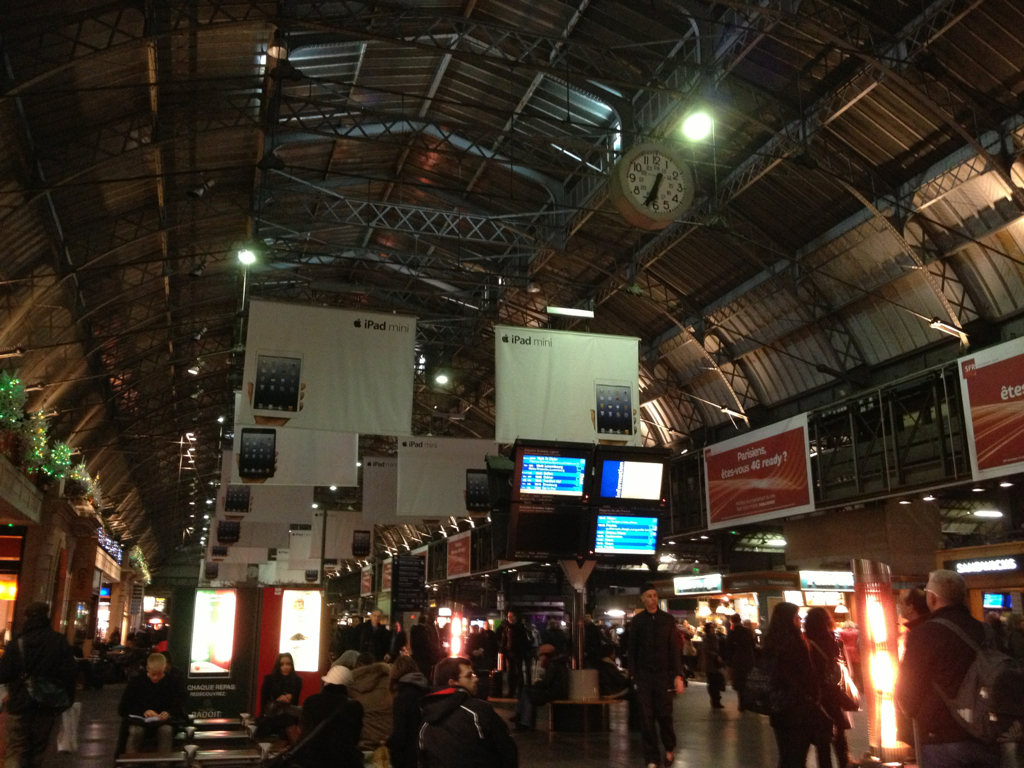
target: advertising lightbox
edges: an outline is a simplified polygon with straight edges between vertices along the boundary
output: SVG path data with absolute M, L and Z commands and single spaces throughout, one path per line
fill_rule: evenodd
M 235 589 L 198 589 L 196 594 L 189 669 L 189 677 L 226 677 L 230 676 L 234 637 L 234 629 L 237 597 Z
M 319 643 L 322 597 L 320 591 L 302 590 L 284 590 L 282 597 L 282 607 L 279 652 L 292 654 L 296 672 L 316 672 L 319 668 Z

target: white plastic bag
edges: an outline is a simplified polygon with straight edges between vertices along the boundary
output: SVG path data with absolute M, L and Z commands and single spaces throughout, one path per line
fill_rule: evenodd
M 59 752 L 77 752 L 78 746 L 78 737 L 77 733 L 81 712 L 81 702 L 76 702 L 63 712 L 60 717 L 57 745 Z

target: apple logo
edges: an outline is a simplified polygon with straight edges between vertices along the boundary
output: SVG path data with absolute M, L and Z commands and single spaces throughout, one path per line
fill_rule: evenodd
M 356 328 L 360 328 L 361 326 L 361 321 L 358 319 L 353 322 L 353 326 Z
M 402 443 L 402 447 L 407 447 L 407 442 L 403 441 Z
M 508 335 L 506 334 L 501 337 L 503 343 L 508 343 L 509 339 Z

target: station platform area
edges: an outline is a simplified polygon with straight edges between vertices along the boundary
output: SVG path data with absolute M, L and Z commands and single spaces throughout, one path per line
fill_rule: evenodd
M 691 683 L 686 693 L 676 697 L 674 715 L 679 742 L 674 765 L 678 768 L 775 768 L 777 759 L 773 735 L 767 717 L 737 711 L 735 692 L 729 691 L 723 697 L 724 709 L 712 710 L 703 683 Z M 537 730 L 514 733 L 520 751 L 520 767 L 525 768 L 576 768 L 583 766 L 615 768 L 643 768 L 639 733 L 629 733 L 625 705 L 611 707 L 609 731 L 589 734 L 549 733 L 546 707 L 540 711 Z M 57 753 L 52 746 L 43 763 L 44 768 L 111 768 L 118 727 L 116 707 L 124 686 L 110 685 L 99 691 L 81 691 L 79 699 L 83 704 L 79 733 L 79 751 L 75 754 Z M 868 748 L 865 715 L 855 713 L 855 727 L 849 733 L 852 756 L 857 760 Z M 1007 745 L 1004 752 L 1003 768 L 1024 768 L 1024 749 L 1019 745 Z M 512 714 L 512 705 L 498 703 L 495 709 L 506 718 Z M 817 759 L 812 748 L 806 765 L 817 768 Z

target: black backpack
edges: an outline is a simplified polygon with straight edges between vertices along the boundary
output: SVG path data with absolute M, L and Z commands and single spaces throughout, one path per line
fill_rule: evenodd
M 997 648 L 993 630 L 986 626 L 986 639 L 980 647 L 959 627 L 951 621 L 939 618 L 931 621 L 941 624 L 955 634 L 976 654 L 953 699 L 948 698 L 934 682 L 935 689 L 948 708 L 955 721 L 973 738 L 992 744 L 1008 740 L 1007 733 L 1013 731 L 1014 737 L 1021 732 L 1020 723 L 1024 722 L 1024 672 L 1017 661 Z

